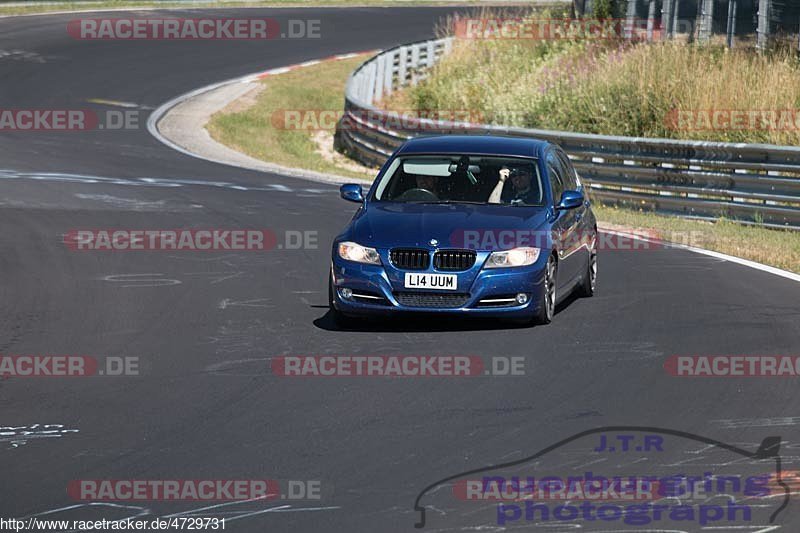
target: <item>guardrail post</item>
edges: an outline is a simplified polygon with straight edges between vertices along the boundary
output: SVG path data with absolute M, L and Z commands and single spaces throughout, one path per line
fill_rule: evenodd
M 727 31 L 726 29 L 727 36 L 726 43 L 728 48 L 733 48 L 736 28 L 737 0 L 729 0 L 728 7 Z
M 632 38 L 633 34 L 633 30 L 634 20 L 636 17 L 636 0 L 628 0 L 627 4 L 626 17 L 624 32 L 624 38 L 628 40 Z
M 435 45 L 433 41 L 429 41 L 427 45 L 427 67 L 430 68 L 435 64 L 436 60 Z
M 758 17 L 757 36 L 757 49 L 761 51 L 765 50 L 768 46 L 770 34 L 770 24 L 769 15 L 771 0 L 759 0 L 757 19 Z
M 394 64 L 393 55 L 385 55 L 385 65 L 382 82 L 383 86 L 383 92 L 388 95 L 392 94 L 393 90 L 393 72 Z
M 662 11 L 661 24 L 663 33 L 661 38 L 664 40 L 672 38 L 672 12 L 673 4 L 674 0 L 663 0 L 662 7 Z
M 375 94 L 376 90 L 376 76 L 377 66 L 375 63 L 371 63 L 368 69 L 367 74 L 368 75 L 367 82 L 367 102 L 371 105 L 374 101 Z
M 366 71 L 359 76 L 359 82 L 358 91 L 364 101 L 366 101 L 368 97 L 367 90 L 366 75 Z
M 379 56 L 376 62 L 377 71 L 376 72 L 376 78 L 374 92 L 374 100 L 380 101 L 383 96 L 383 83 L 385 67 L 386 61 L 384 56 Z
M 419 45 L 412 45 L 411 50 L 411 58 L 410 63 L 412 75 L 411 82 L 412 84 L 416 84 L 418 77 L 418 69 L 419 65 L 420 49 Z
M 402 87 L 406 85 L 407 81 L 406 77 L 407 75 L 407 54 L 408 50 L 406 46 L 399 48 L 398 73 L 398 87 Z
M 654 27 L 655 23 L 656 9 L 656 0 L 649 0 L 648 16 L 647 23 L 647 41 L 652 43 L 653 39 Z M 663 32 L 663 26 L 662 29 Z
M 709 42 L 712 34 L 712 30 L 714 7 L 714 0 L 702 0 L 700 15 L 698 22 L 698 42 Z

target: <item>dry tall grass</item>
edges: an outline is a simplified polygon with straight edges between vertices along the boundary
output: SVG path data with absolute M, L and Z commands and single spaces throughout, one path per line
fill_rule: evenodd
M 612 41 L 457 40 L 452 53 L 434 68 L 429 78 L 396 100 L 409 102 L 418 110 L 467 110 L 489 122 L 509 125 L 607 134 L 800 145 L 800 59 L 790 51 L 761 55 L 748 50 L 728 51 L 722 47 L 690 45 L 679 43 L 636 44 Z M 744 122 L 727 127 L 728 111 L 741 111 L 748 117 Z M 710 124 L 704 121 L 720 110 L 724 111 L 719 122 Z M 674 122 L 678 112 L 689 121 Z

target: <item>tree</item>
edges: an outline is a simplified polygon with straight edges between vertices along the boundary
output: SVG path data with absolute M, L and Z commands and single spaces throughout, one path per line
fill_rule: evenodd
M 594 0 L 594 17 L 598 19 L 608 19 L 617 17 L 618 9 L 617 0 Z

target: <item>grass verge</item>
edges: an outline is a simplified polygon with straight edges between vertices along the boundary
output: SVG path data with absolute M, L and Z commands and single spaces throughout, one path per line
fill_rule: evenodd
M 252 157 L 279 164 L 363 179 L 373 179 L 377 171 L 359 165 L 333 150 L 334 116 L 338 117 L 342 112 L 344 88 L 347 77 L 366 58 L 362 57 L 326 62 L 268 78 L 261 82 L 261 89 L 253 101 L 233 103 L 225 109 L 213 115 L 206 128 L 214 139 Z M 294 113 L 300 113 L 304 118 L 297 121 L 285 120 Z
M 660 238 L 669 241 L 715 251 L 765 264 L 800 274 L 800 232 L 788 230 L 775 230 L 753 226 L 747 226 L 725 219 L 713 222 L 680 218 L 625 208 L 599 205 L 595 204 L 593 208 L 600 223 L 608 229 L 631 230 L 657 233 Z

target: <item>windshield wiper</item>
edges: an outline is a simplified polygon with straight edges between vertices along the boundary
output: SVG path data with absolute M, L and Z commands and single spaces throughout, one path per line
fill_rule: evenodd
M 471 201 L 456 201 L 445 200 L 441 201 L 420 202 L 420 203 L 429 204 L 435 204 L 439 205 L 446 204 L 463 204 L 486 205 L 490 205 L 485 202 Z

